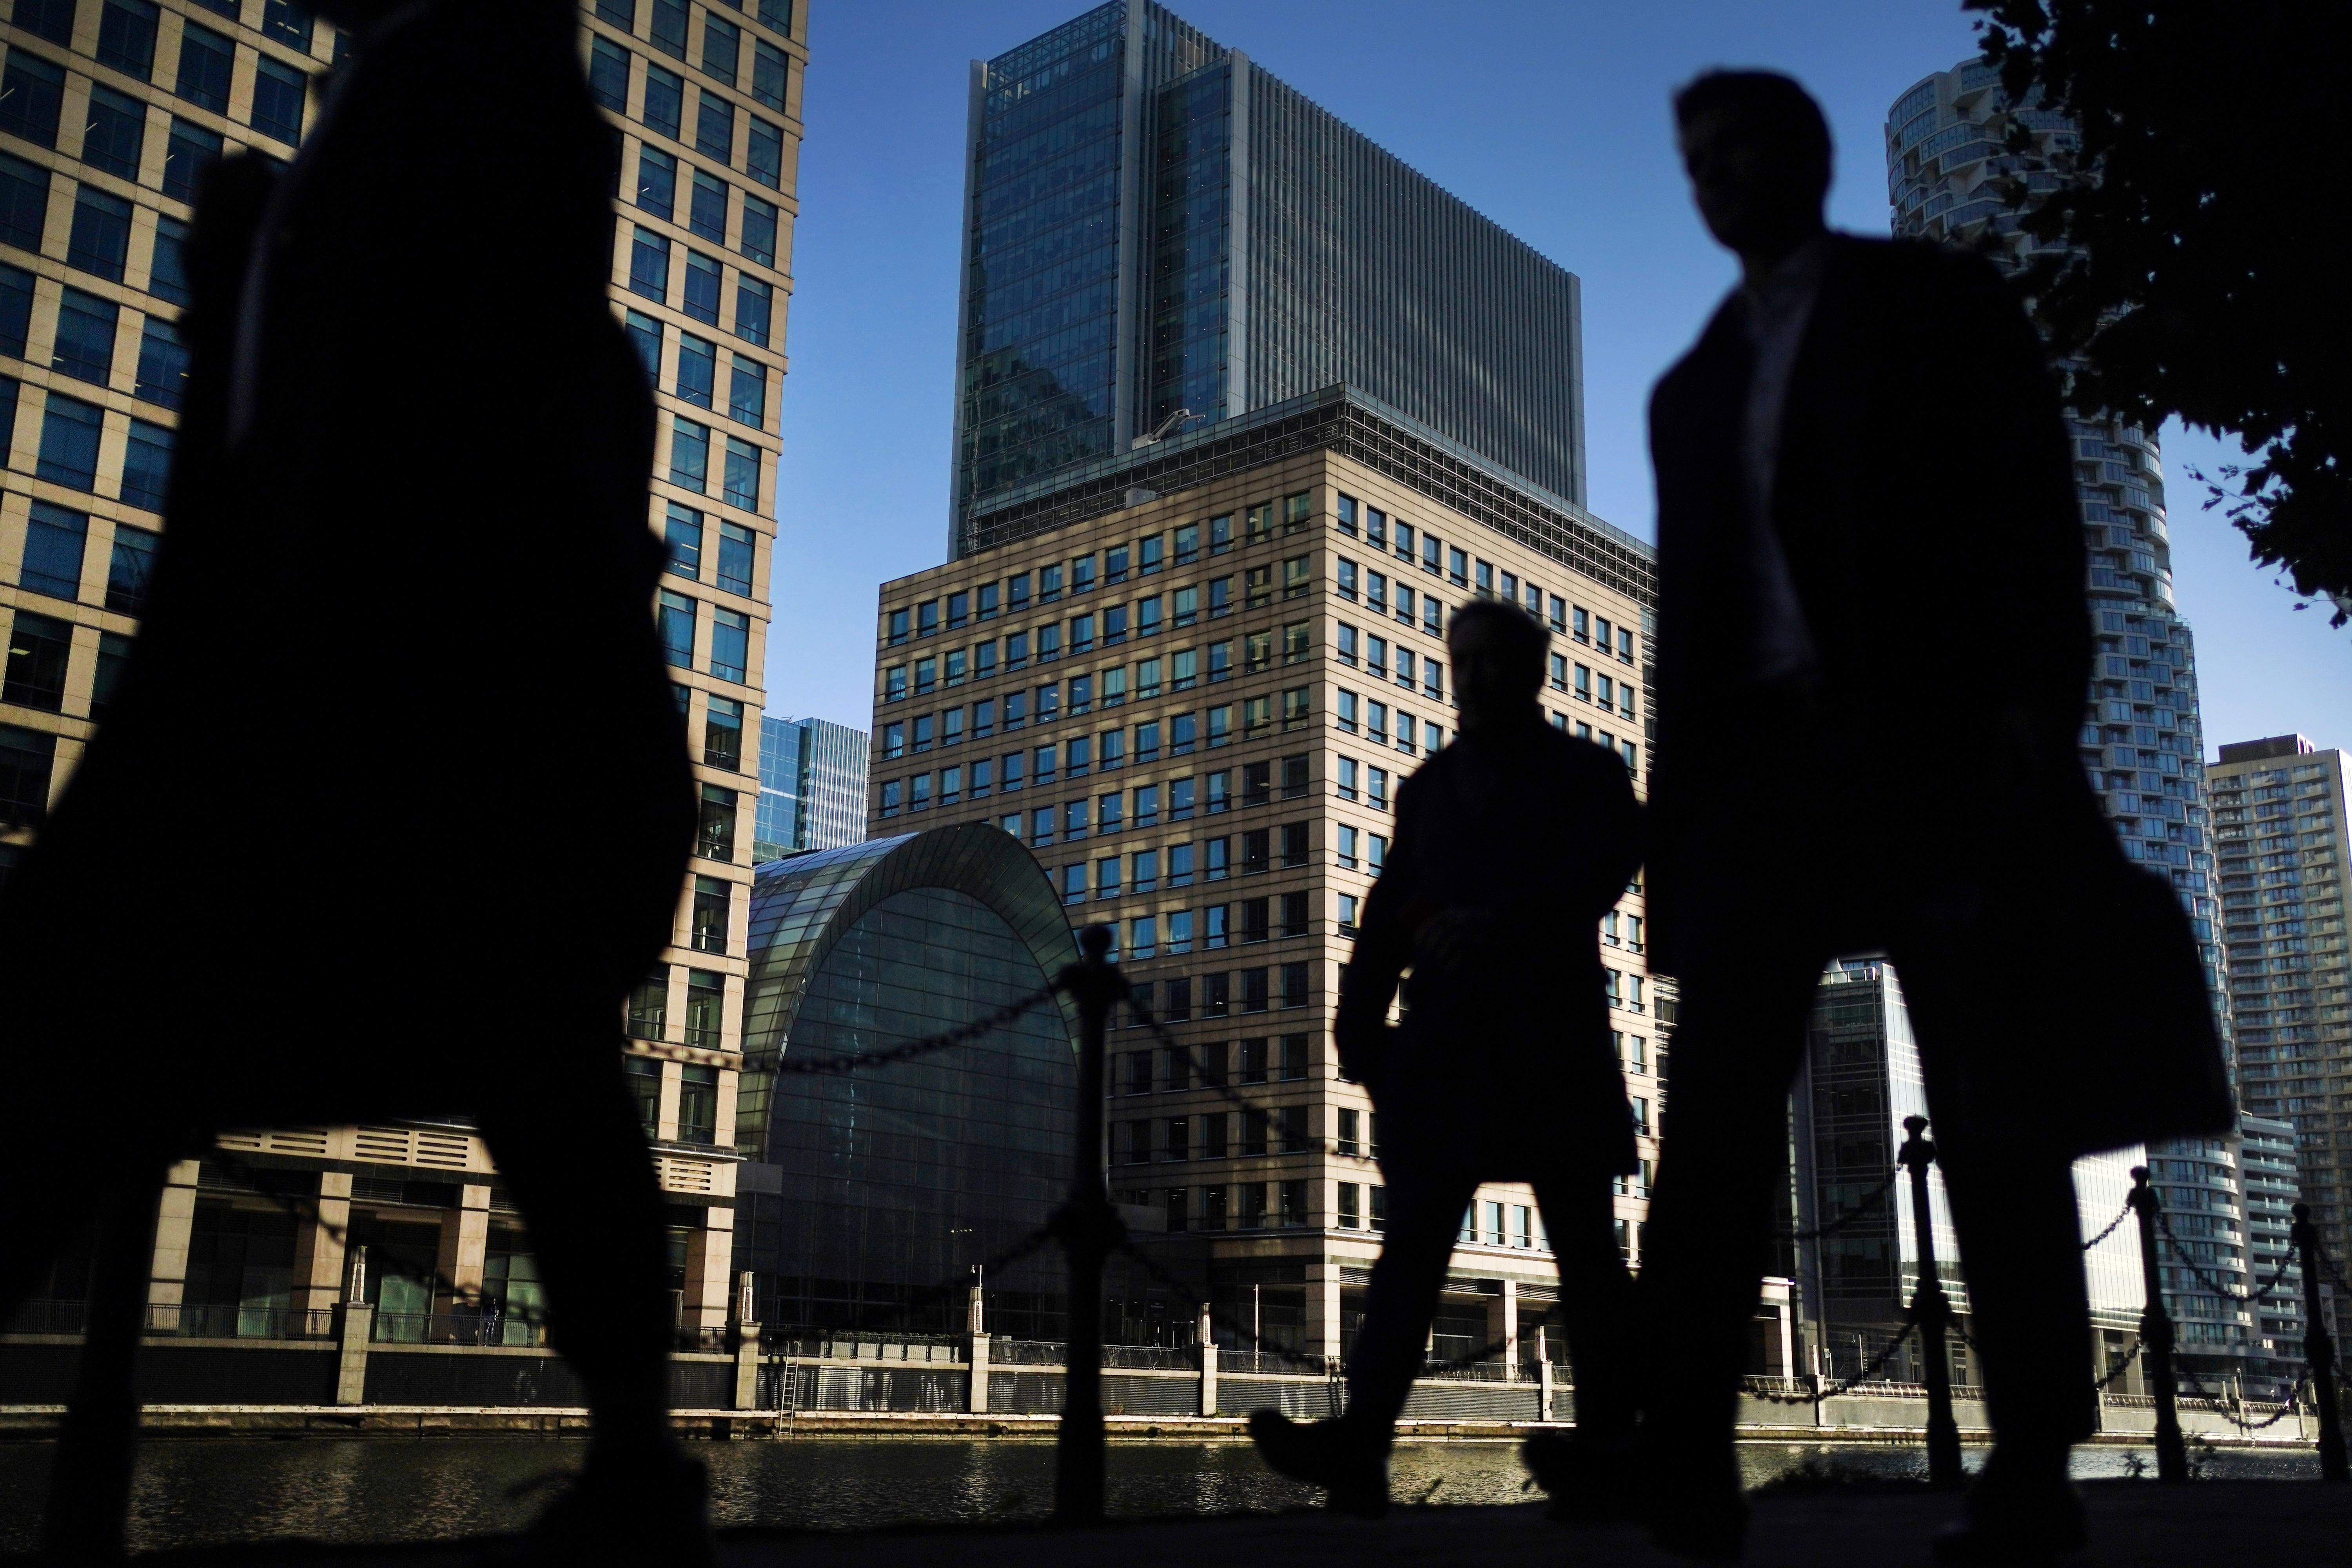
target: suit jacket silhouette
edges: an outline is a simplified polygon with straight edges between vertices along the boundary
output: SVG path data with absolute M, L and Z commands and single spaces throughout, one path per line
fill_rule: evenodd
M 1984 1061 L 1967 1097 L 1981 1117 L 2016 1119 L 2008 1066 L 2053 1077 L 2042 1129 L 2079 1150 L 2219 1129 L 2230 1117 L 2217 1041 L 2188 919 L 2170 892 L 2125 861 L 2076 756 L 2094 649 L 2084 593 L 2085 559 L 2063 420 L 2040 342 L 2007 286 L 1986 260 L 1919 244 L 1836 237 L 1790 375 L 1769 510 L 1819 660 L 1809 689 L 1761 691 L 1742 678 L 1751 606 L 1735 571 L 1745 521 L 1740 447 L 1753 361 L 1737 292 L 1654 391 L 1650 419 L 1659 500 L 1659 634 L 1648 881 L 1654 963 L 1675 973 L 1770 912 L 1810 908 L 1844 952 L 1883 942 L 1885 923 L 1937 901 L 1951 939 L 1982 953 L 1989 984 L 2021 963 L 2025 942 L 2063 973 L 2020 1001 L 2020 1036 L 2032 1055 Z M 1996 763 L 2005 734 L 2026 761 L 2008 777 Z
M 541 1066 L 551 1027 L 582 1050 L 611 1050 L 610 1009 L 655 959 L 674 919 L 694 814 L 682 722 L 650 617 L 661 555 L 646 518 L 655 424 L 646 375 L 608 305 L 614 154 L 577 61 L 576 8 L 560 0 L 430 0 L 376 32 L 341 73 L 300 155 L 272 183 L 251 162 L 220 170 L 199 209 L 191 383 L 156 588 L 116 717 L 98 734 L 0 918 L 25 939 L 11 977 L 19 1026 L 136 1049 L 160 1098 L 253 1119 L 421 1112 L 469 1103 L 483 1078 Z
M 1596 927 L 1641 864 L 1640 818 L 1626 767 L 1613 754 L 1530 716 L 1525 724 L 1496 733 L 1463 734 L 1428 760 L 1398 791 L 1395 840 L 1364 907 L 1353 957 L 1344 971 L 1337 1026 L 1344 1067 L 1371 1088 L 1383 1117 L 1383 1158 L 1467 1168 L 1485 1180 L 1630 1172 L 1635 1157 L 1630 1110 L 1612 1037 Z M 1383 1020 L 1407 965 L 1405 1022 L 1391 1032 Z

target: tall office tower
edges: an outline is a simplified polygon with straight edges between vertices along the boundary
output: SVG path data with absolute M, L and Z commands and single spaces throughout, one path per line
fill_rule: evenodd
M 761 792 L 752 852 L 755 864 L 809 850 L 845 847 L 866 841 L 868 741 L 867 733 L 814 718 L 794 719 L 761 716 Z
M 2217 1016 L 2226 1035 L 2231 1022 L 2215 928 L 2193 638 L 2174 608 L 2159 451 L 2154 435 L 2129 423 L 2068 410 L 2068 426 L 2086 545 L 2098 652 L 2081 737 L 2083 763 L 2130 858 L 2170 879 L 2195 928 Z M 2012 273 L 2042 252 L 2002 202 L 1999 183 L 2021 176 L 2032 190 L 2054 188 L 2079 137 L 2063 114 L 2009 102 L 1992 68 L 1978 58 L 1920 80 L 1893 104 L 1885 131 L 1894 233 L 1983 251 Z M 2183 1355 L 2217 1375 L 2235 1375 L 2259 1350 L 2252 1316 L 2185 1268 L 2167 1268 Z M 2182 1209 L 2224 1201 L 2231 1217 L 2242 1206 L 2234 1138 L 2150 1150 L 2164 1201 Z M 2246 1283 L 2245 1258 L 2219 1241 L 2206 1271 L 2236 1291 Z M 2005 143 L 2012 126 L 2029 132 L 2031 151 L 2012 153 Z
M 188 293 L 183 258 L 197 170 L 231 148 L 289 160 L 319 110 L 318 79 L 344 56 L 349 40 L 287 0 L 17 0 L 0 37 L 0 430 L 8 443 L 0 504 L 0 602 L 10 648 L 0 700 L 0 869 L 22 852 L 99 722 L 133 639 L 156 547 L 186 361 L 174 325 Z M 752 771 L 744 716 L 759 711 L 784 322 L 806 23 L 793 0 L 585 0 L 580 45 L 621 159 L 623 197 L 613 242 L 612 298 L 658 384 L 661 430 L 649 522 L 670 548 L 657 612 L 691 731 L 704 816 L 670 951 L 631 1009 L 632 1057 L 673 1202 L 680 1296 L 690 1320 L 717 1323 L 725 1307 L 730 1163 L 714 1130 L 730 1129 L 744 975 Z M 291 1164 L 309 1191 L 351 1194 L 356 1160 L 379 1167 L 360 1187 L 379 1195 L 462 1179 L 443 1215 L 383 1213 L 447 1228 L 457 1278 L 480 1282 L 485 1229 L 460 1213 L 490 1203 L 489 1164 L 478 1137 L 448 1129 L 430 1133 L 268 1135 L 250 1156 Z M 247 1290 L 233 1271 L 207 1286 L 184 1284 L 189 1225 L 293 1226 L 264 1199 L 208 1195 L 192 1210 L 166 1205 L 155 1300 L 179 1301 L 184 1289 Z M 322 1307 L 333 1299 L 341 1244 L 323 1231 L 292 1247 L 315 1277 L 264 1289 Z M 366 1199 L 352 1215 L 355 1236 L 377 1222 Z M 379 1268 L 371 1290 L 410 1289 Z
M 2302 1198 L 2311 1205 L 2324 1242 L 2337 1259 L 2344 1259 L 2352 1171 L 2352 974 L 2347 974 L 2346 909 L 2352 879 L 2347 868 L 2346 759 L 2339 749 L 2315 750 L 2301 736 L 2289 735 L 2221 745 L 2219 763 L 2209 771 L 2242 1091 L 2251 1109 L 2293 1123 Z
M 950 558 L 1026 533 L 1024 505 L 1163 433 L 1237 418 L 1339 383 L 1577 508 L 1585 500 L 1579 280 L 1296 91 L 1149 0 L 1114 0 L 971 70 Z
M 1826 1236 L 1790 1244 L 1782 1266 L 1793 1279 L 1803 1342 L 1819 1350 L 1818 1372 L 1852 1378 L 1901 1333 L 1921 1267 L 1908 1175 L 1896 1180 L 1888 1198 L 1873 1203 L 1870 1196 L 1896 1175 L 1905 1117 L 1928 1114 L 1921 1065 L 1902 985 L 1892 965 L 1874 956 L 1840 960 L 1824 973 L 1808 1032 L 1808 1047 L 1792 1105 L 1792 1228 L 1809 1232 L 1850 1213 L 1857 1216 Z M 2084 1258 L 2095 1341 L 2111 1365 L 2133 1350 L 2142 1305 L 2141 1254 L 2136 1226 L 2112 1225 L 2123 1212 L 2138 1150 L 2097 1154 L 2076 1162 L 2074 1174 L 2084 1237 L 2109 1232 Z M 1929 1167 L 1929 1215 L 1942 1281 L 1965 1327 L 1974 1309 L 1938 1167 Z M 1918 1375 L 1916 1342 L 1900 1351 L 1887 1375 L 1911 1381 Z M 1949 1348 L 1956 1372 L 1972 1373 L 1973 1348 L 1957 1337 Z M 2117 1393 L 2141 1393 L 2137 1366 L 2116 1387 Z

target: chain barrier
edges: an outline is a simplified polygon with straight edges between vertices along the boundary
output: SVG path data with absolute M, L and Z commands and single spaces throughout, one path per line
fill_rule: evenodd
M 1743 1392 L 1745 1396 L 1784 1405 L 1807 1405 L 1846 1394 L 1854 1389 L 1873 1381 L 1919 1327 L 1916 1307 L 1907 1310 L 1900 1330 L 1881 1351 L 1861 1368 L 1853 1377 L 1800 1394 L 1781 1394 L 1750 1388 Z
M 1058 994 L 1062 987 L 1057 981 L 988 1016 L 940 1034 L 908 1042 L 872 1053 L 857 1053 L 793 1059 L 788 1055 L 775 1065 L 779 1074 L 836 1075 L 907 1061 L 972 1042 L 1027 1015 Z
M 1902 1167 L 1898 1164 L 1880 1185 L 1837 1216 L 1810 1229 L 1780 1230 L 1775 1232 L 1780 1238 L 1792 1241 L 1814 1240 L 1832 1235 L 1878 1209 L 1902 1175 Z
M 2234 1301 L 2255 1303 L 2269 1298 L 2277 1289 L 2288 1270 L 2295 1266 L 2295 1255 L 2291 1249 L 2281 1259 L 2267 1280 L 2251 1291 L 2241 1292 L 2234 1287 L 2212 1275 L 2190 1259 L 2184 1246 L 2173 1233 L 2168 1214 L 2159 1209 L 2157 1218 L 2164 1240 L 2170 1245 L 2178 1263 L 2216 1293 Z
M 2082 1244 L 2082 1249 L 2086 1252 L 2094 1248 L 2111 1236 L 2126 1223 L 2136 1211 L 2127 1200 L 2122 1211 L 2100 1231 Z

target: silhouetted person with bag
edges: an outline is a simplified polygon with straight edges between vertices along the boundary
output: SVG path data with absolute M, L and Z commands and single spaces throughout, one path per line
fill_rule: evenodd
M 1348 1411 L 1338 1420 L 1302 1426 L 1264 1410 L 1251 1423 L 1260 1451 L 1277 1470 L 1327 1488 L 1333 1508 L 1370 1516 L 1384 1511 L 1392 1430 L 1418 1372 L 1464 1213 L 1482 1181 L 1532 1182 L 1559 1272 L 1576 1388 L 1577 1441 L 1573 1453 L 1546 1453 L 1539 1467 L 1561 1513 L 1602 1514 L 1621 1506 L 1634 1412 L 1624 1321 L 1632 1291 L 1612 1229 L 1612 1178 L 1635 1168 L 1633 1121 L 1609 1027 L 1597 922 L 1622 894 L 1641 860 L 1638 811 L 1626 766 L 1610 752 L 1547 724 L 1538 703 L 1549 637 L 1514 605 L 1482 599 L 1455 611 L 1448 633 L 1460 708 L 1460 734 L 1405 781 L 1397 796 L 1395 841 L 1368 899 L 1339 1005 L 1334 1035 L 1343 1073 L 1368 1085 L 1380 1113 L 1388 1222 L 1348 1373 Z M 1404 1022 L 1392 1028 L 1387 1017 L 1406 969 Z
M 89 1161 L 79 1103 L 99 1098 L 132 1195 L 171 1160 L 196 1155 L 219 1130 L 464 1113 L 476 1118 L 524 1219 L 551 1300 L 551 1327 L 595 1417 L 584 1480 L 541 1524 L 549 1552 L 708 1554 L 701 1475 L 667 1432 L 667 1352 L 674 1332 L 660 1196 L 622 1069 L 621 1005 L 672 931 L 694 819 L 684 729 L 650 616 L 661 554 L 647 524 L 655 415 L 645 373 L 609 307 L 615 150 L 581 71 L 577 6 L 563 0 L 313 0 L 321 16 L 360 35 L 294 163 L 273 179 L 249 158 L 215 168 L 198 212 L 188 393 L 152 602 L 121 694 L 0 910 L 7 1074 L 32 1115 L 5 1143 L 8 1191 L 37 1192 Z M 87 1214 L 64 1197 L 26 1206 L 0 1269 L 0 1308 L 18 1301 Z
M 1648 880 L 1653 964 L 1682 983 L 1662 1157 L 1638 1287 L 1647 1386 L 1641 1443 L 1655 1539 L 1692 1556 L 1736 1556 L 1746 1517 L 1731 1447 L 1738 1387 L 1785 1169 L 1788 1096 L 1824 961 L 1884 950 L 1900 973 L 1918 1042 L 1997 1444 L 1939 1555 L 1952 1563 L 2031 1559 L 2082 1542 L 2083 1512 L 2067 1481 L 2068 1448 L 2093 1429 L 2093 1366 L 2071 1160 L 2095 1150 L 2226 1129 L 2231 1115 L 2200 969 L 2185 914 L 2169 887 L 2130 868 L 2101 815 L 2076 752 L 2092 655 L 2081 529 L 2060 405 L 2032 327 L 1988 261 L 1917 244 L 1865 240 L 1825 230 L 1831 141 L 1817 106 L 1788 78 L 1745 71 L 1702 76 L 1676 98 L 1681 146 L 1706 226 L 1740 258 L 1744 279 L 1654 395 L 1650 418 L 1659 499 L 1659 642 Z

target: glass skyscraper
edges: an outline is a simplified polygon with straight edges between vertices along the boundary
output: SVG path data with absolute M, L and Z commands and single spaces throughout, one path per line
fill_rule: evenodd
M 1342 382 L 1549 494 L 1580 507 L 1585 491 L 1579 280 L 1285 84 L 1149 0 L 1113 0 L 971 70 L 950 556 L 995 542 L 984 513 L 1092 460 L 1114 458 L 1157 435 L 1235 418 Z
M 2125 421 L 2068 409 L 2068 428 L 2085 542 L 2098 651 L 2080 738 L 2082 760 L 2128 857 L 2169 879 L 2194 924 L 2217 1018 L 2227 1035 L 2231 1017 L 2222 973 L 2192 632 L 2174 606 L 2160 453 L 2155 434 Z M 2043 252 L 2001 198 L 2000 184 L 2021 177 L 2030 190 L 2055 189 L 2080 135 L 2063 113 L 2009 101 L 1994 69 L 1978 58 L 1922 79 L 1895 101 L 1885 130 L 1894 234 L 1980 250 L 2012 273 Z M 2150 1168 L 2181 1245 L 2166 1250 L 2165 1286 L 2188 1362 L 2218 1374 L 2260 1373 L 2266 1359 L 2297 1354 L 2291 1338 L 2264 1331 L 2259 1316 L 2213 1286 L 2246 1289 L 2250 1252 L 2265 1258 L 2285 1248 L 2284 1215 L 2249 1212 L 2241 1147 L 2248 1137 L 2267 1147 L 2271 1130 L 2242 1127 L 2236 1138 L 2185 1141 L 2150 1150 Z M 2028 151 L 2008 148 L 2012 128 L 2027 133 Z
M 760 762 L 761 791 L 753 843 L 753 860 L 759 864 L 802 851 L 845 847 L 864 841 L 868 748 L 867 733 L 814 718 L 793 719 L 762 715 Z

